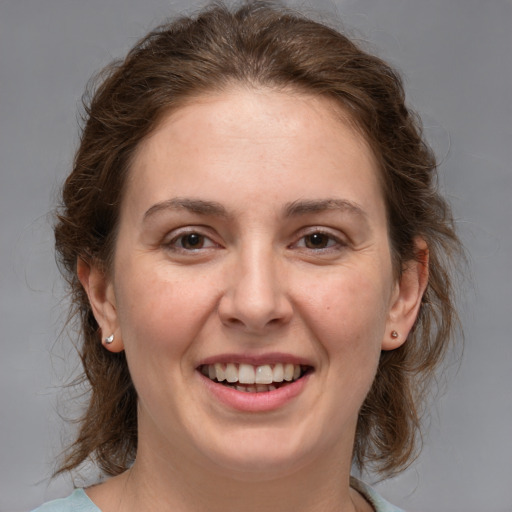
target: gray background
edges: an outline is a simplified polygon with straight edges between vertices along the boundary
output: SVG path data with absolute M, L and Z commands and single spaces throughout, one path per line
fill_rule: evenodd
M 462 317 L 467 336 L 462 364 L 452 362 L 430 419 L 430 426 L 421 458 L 404 475 L 377 487 L 389 500 L 411 511 L 512 512 L 512 401 L 510 395 L 512 379 L 512 346 L 508 324 L 512 316 L 511 268 L 512 182 L 512 100 L 512 3 L 507 0 L 340 0 L 310 3 L 330 17 L 336 10 L 354 35 L 375 45 L 380 54 L 404 72 L 409 99 L 424 118 L 427 135 L 442 160 L 441 183 L 453 204 L 464 242 L 470 253 L 474 285 L 464 287 Z M 72 351 L 68 335 L 59 336 L 64 320 L 63 290 L 54 265 L 49 215 L 60 183 L 68 171 L 77 141 L 76 111 L 85 83 L 93 72 L 124 52 L 141 36 L 165 16 L 198 2 L 158 0 L 0 0 L 0 226 L 1 230 L 0 269 L 1 358 L 0 363 L 0 511 L 25 511 L 47 499 L 68 493 L 71 485 L 66 478 L 48 481 L 61 440 L 69 435 L 57 413 L 67 415 L 61 386 L 73 372 L 75 362 L 64 362 Z

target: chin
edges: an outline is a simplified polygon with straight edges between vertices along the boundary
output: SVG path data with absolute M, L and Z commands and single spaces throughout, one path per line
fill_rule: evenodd
M 216 466 L 215 473 L 241 481 L 265 481 L 287 476 L 298 471 L 309 463 L 313 463 L 312 450 L 308 450 L 304 442 L 300 443 L 292 442 L 288 433 L 285 440 L 275 435 L 271 436 L 245 432 L 241 432 L 238 436 L 227 436 L 228 446 L 219 447 L 215 454 L 210 454 L 209 459 Z

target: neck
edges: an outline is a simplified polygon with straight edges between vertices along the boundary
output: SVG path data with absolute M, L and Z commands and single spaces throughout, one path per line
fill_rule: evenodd
M 190 443 L 181 442 L 177 435 L 164 440 L 157 428 L 140 435 L 136 462 L 130 470 L 87 491 L 89 496 L 103 512 L 205 512 L 224 512 L 232 510 L 242 510 L 246 512 L 280 512 L 284 510 L 298 512 L 359 512 L 372 510 L 362 497 L 349 486 L 353 436 L 340 436 L 338 444 L 327 443 L 313 454 L 307 451 L 292 461 L 278 463 L 277 459 L 267 464 L 260 459 L 259 469 L 244 464 L 243 460 L 229 462 L 229 457 L 223 461 L 206 458 L 203 453 L 190 448 Z M 141 430 L 148 427 L 144 424 L 139 426 Z
M 118 502 L 119 510 L 128 511 L 134 510 L 143 511 L 158 510 L 162 512 L 205 512 L 222 512 L 239 509 L 245 512 L 274 512 L 291 509 L 295 512 L 354 512 L 364 509 L 364 500 L 349 488 L 349 467 L 340 467 L 340 458 L 331 456 L 332 461 L 320 460 L 272 478 L 259 475 L 255 477 L 224 474 L 214 472 L 209 468 L 199 467 L 189 462 L 175 466 L 172 460 L 159 458 L 157 462 L 151 457 L 146 457 L 142 450 L 131 470 L 117 478 L 118 492 L 109 495 L 116 494 L 122 498 Z M 115 511 L 118 507 L 104 508 L 104 512 Z

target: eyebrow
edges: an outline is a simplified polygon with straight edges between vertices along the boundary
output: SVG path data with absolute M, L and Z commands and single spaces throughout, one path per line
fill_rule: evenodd
M 327 198 L 329 199 L 313 200 L 298 200 L 286 205 L 285 210 L 285 214 L 287 217 L 298 216 L 313 213 L 319 213 L 330 210 L 336 210 L 349 213 L 356 216 L 360 217 L 365 221 L 367 221 L 367 213 L 358 204 L 348 200 L 333 198 Z
M 207 201 L 198 199 L 184 198 L 174 198 L 154 204 L 144 213 L 144 220 L 145 220 L 159 212 L 165 210 L 186 210 L 201 215 L 208 215 L 222 217 L 229 217 L 229 216 L 224 206 L 219 203 L 212 201 Z
M 298 200 L 287 204 L 284 209 L 284 217 L 293 217 L 332 210 L 347 212 L 358 217 L 367 222 L 367 214 L 358 204 L 348 200 L 332 198 L 317 200 Z M 162 211 L 169 210 L 186 210 L 199 215 L 207 215 L 227 218 L 231 217 L 224 206 L 217 202 L 198 199 L 186 198 L 179 198 L 179 197 L 163 201 L 153 205 L 144 213 L 143 221 Z

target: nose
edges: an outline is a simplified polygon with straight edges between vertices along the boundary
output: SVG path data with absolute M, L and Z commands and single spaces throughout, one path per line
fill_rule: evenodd
M 286 278 L 282 267 L 278 263 L 278 258 L 270 248 L 255 248 L 236 258 L 234 265 L 230 267 L 227 287 L 219 303 L 218 312 L 222 322 L 226 326 L 238 328 L 248 333 L 259 334 L 265 334 L 270 329 L 287 324 L 291 319 L 293 312 L 292 305 L 286 292 Z

